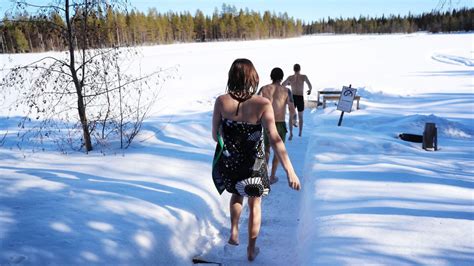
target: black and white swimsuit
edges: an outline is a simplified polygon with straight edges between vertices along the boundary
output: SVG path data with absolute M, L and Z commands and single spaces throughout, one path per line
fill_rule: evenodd
M 243 196 L 258 197 L 267 195 L 270 190 L 270 186 L 265 158 L 265 153 L 263 137 L 263 128 L 261 124 L 253 124 L 244 122 L 240 122 L 227 119 L 223 119 L 221 124 L 222 128 L 222 135 L 216 148 L 213 166 L 213 180 L 220 194 L 224 189 L 231 193 L 237 194 Z

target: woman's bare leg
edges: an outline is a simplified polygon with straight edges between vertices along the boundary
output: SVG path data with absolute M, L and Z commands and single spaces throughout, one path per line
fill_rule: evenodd
M 249 240 L 247 250 L 248 260 L 253 261 L 258 254 L 259 250 L 256 246 L 256 241 L 260 230 L 261 222 L 261 197 L 249 197 L 248 199 L 249 213 L 250 211 L 249 218 L 248 228 Z
M 232 194 L 229 207 L 230 207 L 231 222 L 231 226 L 230 237 L 228 241 L 228 243 L 234 245 L 238 245 L 239 243 L 239 228 L 238 230 L 239 221 L 242 210 L 243 197 L 236 194 Z

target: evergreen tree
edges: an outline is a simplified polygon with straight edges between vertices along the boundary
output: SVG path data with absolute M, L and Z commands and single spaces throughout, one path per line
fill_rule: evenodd
M 204 42 L 206 39 L 206 34 L 207 28 L 206 23 L 206 19 L 202 11 L 198 9 L 194 17 L 194 31 L 196 36 L 196 40 L 199 41 Z
M 20 53 L 27 52 L 29 47 L 28 46 L 28 42 L 24 34 L 20 29 L 21 28 L 15 28 L 13 32 L 12 36 L 14 43 L 14 47 L 15 51 Z
M 160 13 L 154 8 L 149 9 L 146 14 L 136 10 L 125 12 L 113 9 L 109 4 L 90 12 L 86 12 L 78 7 L 77 11 L 78 15 L 72 22 L 78 28 L 83 21 L 87 21 L 86 43 L 76 43 L 77 48 L 84 46 L 95 48 L 101 47 L 126 46 L 180 42 L 259 39 L 272 38 L 284 38 L 298 36 L 305 34 L 328 33 L 345 34 L 356 33 L 360 34 L 373 33 L 385 33 L 425 31 L 436 32 L 469 31 L 473 30 L 474 9 L 464 9 L 441 12 L 432 12 L 414 16 L 410 13 L 406 16 L 394 15 L 378 17 L 338 18 L 334 19 L 330 17 L 308 23 L 304 23 L 300 20 L 289 16 L 286 12 L 277 14 L 266 11 L 262 14 L 248 9 L 238 9 L 232 5 L 223 4 L 221 10 L 216 8 L 211 16 L 206 16 L 198 9 L 193 16 L 190 12 L 177 13 L 173 12 Z M 11 18 L 6 16 L 0 24 L 0 53 L 57 50 L 63 50 L 67 48 L 63 38 L 57 37 L 62 34 L 59 30 L 65 27 L 64 21 L 55 11 L 40 17 L 33 17 L 24 12 Z M 82 16 L 83 12 L 87 14 L 87 18 Z M 36 23 L 27 23 L 33 19 Z

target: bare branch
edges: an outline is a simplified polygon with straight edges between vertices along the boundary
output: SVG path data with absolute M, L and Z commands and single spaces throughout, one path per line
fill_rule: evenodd
M 51 9 L 60 10 L 64 12 L 66 10 L 58 5 L 38 5 L 29 3 L 23 0 L 24 1 L 17 1 L 17 5 L 22 6 L 35 8 L 40 9 Z
M 66 67 L 70 65 L 64 61 L 58 59 L 54 57 L 48 56 L 46 57 L 44 57 L 38 60 L 28 64 L 28 65 L 23 66 L 25 67 L 34 66 L 34 65 L 39 63 L 44 60 L 48 60 L 46 59 L 52 60 L 62 65 L 62 66 L 66 66 Z
M 107 91 L 100 92 L 95 94 L 84 94 L 84 96 L 85 98 L 90 97 L 94 97 L 102 95 L 108 92 L 111 92 L 122 89 L 126 87 L 131 84 L 147 79 L 155 75 L 161 71 L 156 71 L 145 76 L 141 76 L 137 78 L 133 79 L 130 80 L 116 87 L 112 88 Z
M 71 77 L 72 77 L 71 74 L 68 73 L 64 71 L 57 70 L 52 68 L 48 68 L 41 66 L 26 66 L 22 68 L 29 69 L 35 69 L 35 68 L 49 71 L 51 72 L 60 74 L 65 75 Z
M 91 62 L 97 57 L 105 55 L 113 51 L 114 51 L 115 48 L 109 48 L 105 50 L 105 52 L 98 53 L 92 56 L 87 60 L 83 61 L 83 63 L 76 68 L 76 71 L 80 70 L 82 68 L 87 64 Z

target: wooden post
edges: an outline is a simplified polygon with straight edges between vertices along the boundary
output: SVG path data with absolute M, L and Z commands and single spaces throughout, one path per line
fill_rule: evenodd
M 344 111 L 342 111 L 339 119 L 338 126 L 341 126 L 342 121 L 344 113 Z
M 427 123 L 426 122 L 425 127 L 423 134 L 423 141 L 422 148 L 426 150 L 429 149 L 433 149 L 436 151 L 438 147 L 437 146 L 437 129 L 435 123 Z
M 317 99 L 316 108 L 317 110 L 320 104 L 320 99 L 319 101 L 320 97 L 320 93 L 318 90 L 317 95 Z
M 341 126 L 344 113 L 344 111 L 342 111 L 339 119 L 338 126 Z M 351 88 L 351 84 L 350 83 L 349 88 Z

